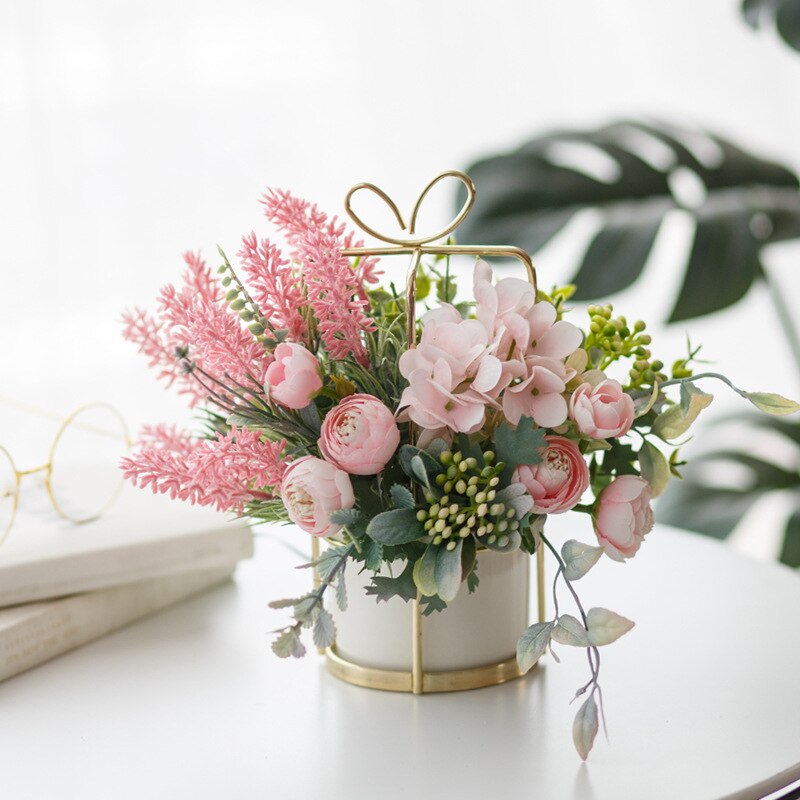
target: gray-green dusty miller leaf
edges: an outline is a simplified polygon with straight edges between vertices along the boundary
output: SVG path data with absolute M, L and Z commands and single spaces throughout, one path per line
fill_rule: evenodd
M 391 487 L 390 492 L 394 508 L 401 509 L 409 509 L 415 506 L 413 495 L 408 488 L 399 484 L 395 484 Z
M 590 644 L 597 646 L 607 645 L 615 641 L 634 627 L 634 622 L 610 610 L 599 607 L 589 609 L 587 616 L 588 636 Z
M 793 413 L 800 410 L 800 404 L 794 401 L 775 393 L 747 392 L 745 394 L 752 404 L 762 412 L 773 415 L 784 415 Z
M 552 630 L 555 623 L 551 621 L 531 625 L 521 636 L 517 644 L 517 659 L 520 670 L 524 673 L 528 671 L 544 653 L 550 641 Z
M 584 576 L 599 559 L 603 552 L 603 548 L 585 544 L 576 540 L 569 540 L 562 545 L 561 554 L 565 564 L 564 575 L 567 580 L 577 580 Z
M 598 708 L 591 694 L 577 712 L 573 725 L 573 742 L 581 758 L 585 761 L 591 750 L 598 731 Z
M 330 613 L 326 610 L 322 610 L 317 616 L 313 628 L 313 640 L 316 646 L 320 648 L 330 647 L 334 642 L 336 631 L 334 621 Z
M 376 515 L 370 522 L 366 531 L 368 536 L 375 541 L 388 545 L 397 545 L 407 543 L 423 537 L 425 533 L 422 523 L 417 520 L 415 509 L 396 509 Z
M 300 658 L 305 654 L 306 650 L 300 639 L 297 631 L 292 628 L 280 634 L 272 644 L 272 650 L 278 657 L 283 658 L 291 657 Z
M 649 442 L 645 442 L 638 454 L 642 477 L 650 485 L 653 498 L 659 496 L 667 486 L 671 478 L 670 466 L 666 458 L 659 449 Z
M 435 573 L 437 592 L 440 597 L 447 602 L 452 601 L 457 595 L 460 587 L 462 576 L 462 553 L 463 541 L 459 539 L 454 550 L 449 550 L 445 547 L 440 548 L 436 558 Z
M 552 639 L 560 644 L 579 647 L 586 647 L 590 644 L 587 631 L 579 620 L 573 616 L 568 614 L 561 614 L 552 632 Z
M 339 574 L 336 586 L 336 593 L 335 593 L 337 605 L 340 611 L 346 611 L 348 603 L 346 584 L 344 572 L 343 568 Z

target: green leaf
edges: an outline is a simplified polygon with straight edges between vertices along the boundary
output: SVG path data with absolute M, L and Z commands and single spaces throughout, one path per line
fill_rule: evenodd
M 783 41 L 795 50 L 800 52 L 800 2 L 796 0 L 743 0 L 741 10 L 746 21 L 752 28 L 757 29 L 766 21 L 768 29 L 770 23 L 774 22 L 776 28 Z
M 330 512 L 329 516 L 329 520 L 335 524 L 347 527 L 357 523 L 362 517 L 361 512 L 355 508 L 348 508 L 346 509 L 340 509 Z
M 790 414 L 800 410 L 800 404 L 794 401 L 775 393 L 745 392 L 745 394 L 752 404 L 762 412 L 772 415 L 780 416 Z
M 465 580 L 471 574 L 477 563 L 477 544 L 473 535 L 461 540 L 463 544 L 461 557 L 462 575 L 462 580 Z
M 587 613 L 587 625 L 589 642 L 594 646 L 600 646 L 609 644 L 615 641 L 634 627 L 635 623 L 625 617 L 603 608 L 596 607 L 590 609 Z
M 544 653 L 550 642 L 554 621 L 532 624 L 523 634 L 517 642 L 517 659 L 520 670 L 524 673 L 529 671 L 532 667 Z
M 438 551 L 434 570 L 437 590 L 437 594 L 446 602 L 454 600 L 458 593 L 462 578 L 462 565 L 461 560 L 463 540 L 459 539 L 454 549 L 450 550 L 443 546 Z
M 685 277 L 669 318 L 674 322 L 724 309 L 742 298 L 762 273 L 761 250 L 766 244 L 800 235 L 800 199 L 797 176 L 789 168 L 747 152 L 722 137 L 703 131 L 682 129 L 672 125 L 623 120 L 594 130 L 564 130 L 535 137 L 513 152 L 486 157 L 466 169 L 478 188 L 474 210 L 459 228 L 459 239 L 494 244 L 512 244 L 534 254 L 572 221 L 575 215 L 591 209 L 600 226 L 577 259 L 575 300 L 605 298 L 628 287 L 641 276 L 665 218 L 678 208 L 694 222 L 695 234 L 684 250 L 674 252 L 674 270 L 686 263 Z M 687 138 L 706 140 L 718 156 L 713 163 L 701 161 L 685 143 Z M 657 146 L 666 155 L 658 165 L 640 155 L 640 147 Z M 703 189 L 693 194 L 685 190 L 689 179 Z M 596 174 L 588 163 L 605 165 L 606 174 Z M 762 0 L 787 4 L 794 0 Z M 800 27 L 787 24 L 785 28 L 800 31 Z
M 653 497 L 660 495 L 667 486 L 671 478 L 670 466 L 666 458 L 659 449 L 649 442 L 645 442 L 639 453 L 639 462 L 641 469 L 641 475 L 650 485 Z
M 573 725 L 573 741 L 580 758 L 585 761 L 593 746 L 598 730 L 598 708 L 591 694 L 577 712 Z
M 787 523 L 780 555 L 780 561 L 789 566 L 795 568 L 800 567 L 800 509 L 792 514 Z
M 414 469 L 412 462 L 415 457 L 419 457 L 422 461 L 426 475 L 431 479 L 443 471 L 441 464 L 429 453 L 412 445 L 402 445 L 399 451 L 398 458 L 401 467 L 406 474 L 412 478 L 419 479 Z
M 582 543 L 576 540 L 568 540 L 562 547 L 561 552 L 562 558 L 565 562 L 564 577 L 569 581 L 577 580 L 584 576 L 597 562 L 603 553 L 603 548 Z
M 447 608 L 447 603 L 437 595 L 425 596 L 421 598 L 420 604 L 423 616 L 429 616 L 433 613 L 442 611 Z
M 413 563 L 408 563 L 400 575 L 396 577 L 373 576 L 370 585 L 366 587 L 366 595 L 375 596 L 377 602 L 387 601 L 396 595 L 406 602 L 417 597 L 417 588 L 413 576 Z
M 568 614 L 561 614 L 552 632 L 552 639 L 561 644 L 570 646 L 581 647 L 588 647 L 590 644 L 587 630 L 579 620 L 573 616 Z
M 283 658 L 291 657 L 300 658 L 305 655 L 306 650 L 300 639 L 298 632 L 294 628 L 290 628 L 280 634 L 272 644 L 272 650 L 278 657 Z
M 383 544 L 392 545 L 404 544 L 424 537 L 426 533 L 422 523 L 417 520 L 415 509 L 397 509 L 384 512 L 374 517 L 367 527 L 366 533 L 372 539 Z
M 538 464 L 542 461 L 541 451 L 546 445 L 544 429 L 537 428 L 531 418 L 522 417 L 515 428 L 505 421 L 495 430 L 495 448 L 498 459 L 506 464 L 504 474 L 510 474 L 519 464 Z
M 413 508 L 415 504 L 413 496 L 410 490 L 404 486 L 399 484 L 395 484 L 391 487 L 390 492 L 394 508 L 399 509 L 408 509 Z
M 422 556 L 415 562 L 413 575 L 415 583 L 422 595 L 431 596 L 437 594 L 437 586 L 435 572 L 437 557 L 440 547 L 429 543 Z
M 652 428 L 653 433 L 666 441 L 678 438 L 686 432 L 696 419 L 702 410 L 710 405 L 713 399 L 713 395 L 703 392 L 695 387 L 688 389 L 688 409 L 685 413 L 680 404 L 671 405 L 655 418 Z
M 477 573 L 477 568 L 473 568 L 472 572 L 469 573 L 466 580 L 469 595 L 476 591 L 479 585 L 480 581 L 479 577 Z
M 617 475 L 634 474 L 638 474 L 638 470 L 631 465 L 637 460 L 637 455 L 634 451 L 631 445 L 624 444 L 618 440 L 611 441 L 611 448 L 603 453 L 603 458 L 602 465 L 604 473 L 613 473 Z
M 429 476 L 426 470 L 424 461 L 419 454 L 412 457 L 410 464 L 412 476 L 424 486 L 429 489 L 431 488 Z

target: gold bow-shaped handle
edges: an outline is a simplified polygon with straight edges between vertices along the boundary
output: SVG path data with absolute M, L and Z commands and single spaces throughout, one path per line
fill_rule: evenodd
M 360 183 L 349 189 L 344 202 L 345 210 L 355 224 L 368 234 L 384 242 L 404 247 L 414 247 L 430 243 L 444 238 L 454 231 L 465 219 L 474 205 L 476 193 L 474 182 L 464 173 L 457 170 L 446 170 L 431 180 L 418 196 L 407 224 L 397 206 L 387 193 L 372 183 Z M 450 177 L 456 178 L 466 189 L 467 197 L 459 213 L 442 229 L 434 233 L 423 236 L 415 236 L 417 219 L 421 205 L 431 189 L 443 180 Z M 352 206 L 352 199 L 358 192 L 368 191 L 380 198 L 390 209 L 402 230 L 408 232 L 409 236 L 400 237 L 378 232 L 371 226 L 364 222 Z

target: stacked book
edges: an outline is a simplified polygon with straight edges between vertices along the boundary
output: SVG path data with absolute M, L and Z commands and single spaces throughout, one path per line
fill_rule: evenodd
M 252 556 L 253 538 L 248 526 L 207 509 L 196 508 L 126 486 L 114 506 L 100 519 L 81 525 L 70 525 L 45 508 L 20 508 L 10 534 L 0 549 L 0 681 L 175 603 L 229 580 L 239 560 Z

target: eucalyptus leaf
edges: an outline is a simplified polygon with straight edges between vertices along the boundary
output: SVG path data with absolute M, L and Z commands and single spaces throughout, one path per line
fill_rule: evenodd
M 756 408 L 765 413 L 772 415 L 780 416 L 790 414 L 800 410 L 800 404 L 794 401 L 775 393 L 749 392 L 745 392 L 746 397 Z
M 667 486 L 671 478 L 670 466 L 666 458 L 660 450 L 649 442 L 645 442 L 639 453 L 639 462 L 641 469 L 641 476 L 647 481 L 651 488 L 652 496 L 656 497 L 662 493 Z
M 415 509 L 396 509 L 380 513 L 372 519 L 367 527 L 367 535 L 373 540 L 386 545 L 398 545 L 414 541 L 425 536 L 425 531 L 422 523 L 417 520 Z
M 436 574 L 435 573 L 438 553 L 441 546 L 429 544 L 421 557 L 416 561 L 413 572 L 414 582 L 422 595 L 431 596 L 437 594 Z
M 561 554 L 565 564 L 564 577 L 571 581 L 580 579 L 594 566 L 603 554 L 603 548 L 582 543 L 576 540 L 569 540 L 562 545 Z
M 478 190 L 473 211 L 459 228 L 460 239 L 490 244 L 512 244 L 534 254 L 582 212 L 591 209 L 600 223 L 578 260 L 575 301 L 603 298 L 627 288 L 641 276 L 665 218 L 677 209 L 694 221 L 695 233 L 684 252 L 675 252 L 675 266 L 686 263 L 684 278 L 670 315 L 670 321 L 684 320 L 724 309 L 741 299 L 762 275 L 761 249 L 767 244 L 800 236 L 800 200 L 798 178 L 790 168 L 747 152 L 717 134 L 670 125 L 622 120 L 594 130 L 562 130 L 537 136 L 515 151 L 485 158 L 467 168 Z M 606 170 L 600 175 L 585 163 L 602 163 Z M 658 151 L 658 162 L 647 155 Z M 791 0 L 762 0 L 789 4 Z M 713 152 L 713 159 L 697 154 Z
M 556 624 L 552 631 L 552 639 L 560 644 L 578 647 L 586 647 L 590 644 L 587 631 L 580 620 L 569 614 L 560 615 Z
M 412 476 L 424 486 L 429 489 L 431 488 L 430 480 L 427 472 L 425 468 L 425 463 L 419 454 L 412 457 L 410 464 Z
M 463 543 L 460 538 L 454 549 L 450 550 L 443 546 L 439 548 L 436 559 L 435 568 L 435 578 L 438 595 L 446 602 L 454 600 L 458 593 L 462 579 L 462 564 L 461 559 Z
M 318 648 L 326 648 L 330 646 L 334 643 L 336 630 L 333 618 L 329 612 L 323 609 L 316 617 L 313 628 L 313 641 Z
M 517 644 L 517 659 L 520 670 L 524 673 L 528 672 L 544 653 L 550 641 L 554 624 L 554 621 L 532 624 L 521 636 Z
M 587 625 L 589 642 L 594 646 L 601 646 L 609 644 L 615 641 L 634 627 L 635 623 L 628 619 L 607 609 L 596 607 L 590 609 L 587 613 Z
M 598 708 L 591 694 L 581 706 L 576 715 L 573 725 L 573 742 L 582 760 L 586 760 L 593 746 L 598 730 Z

